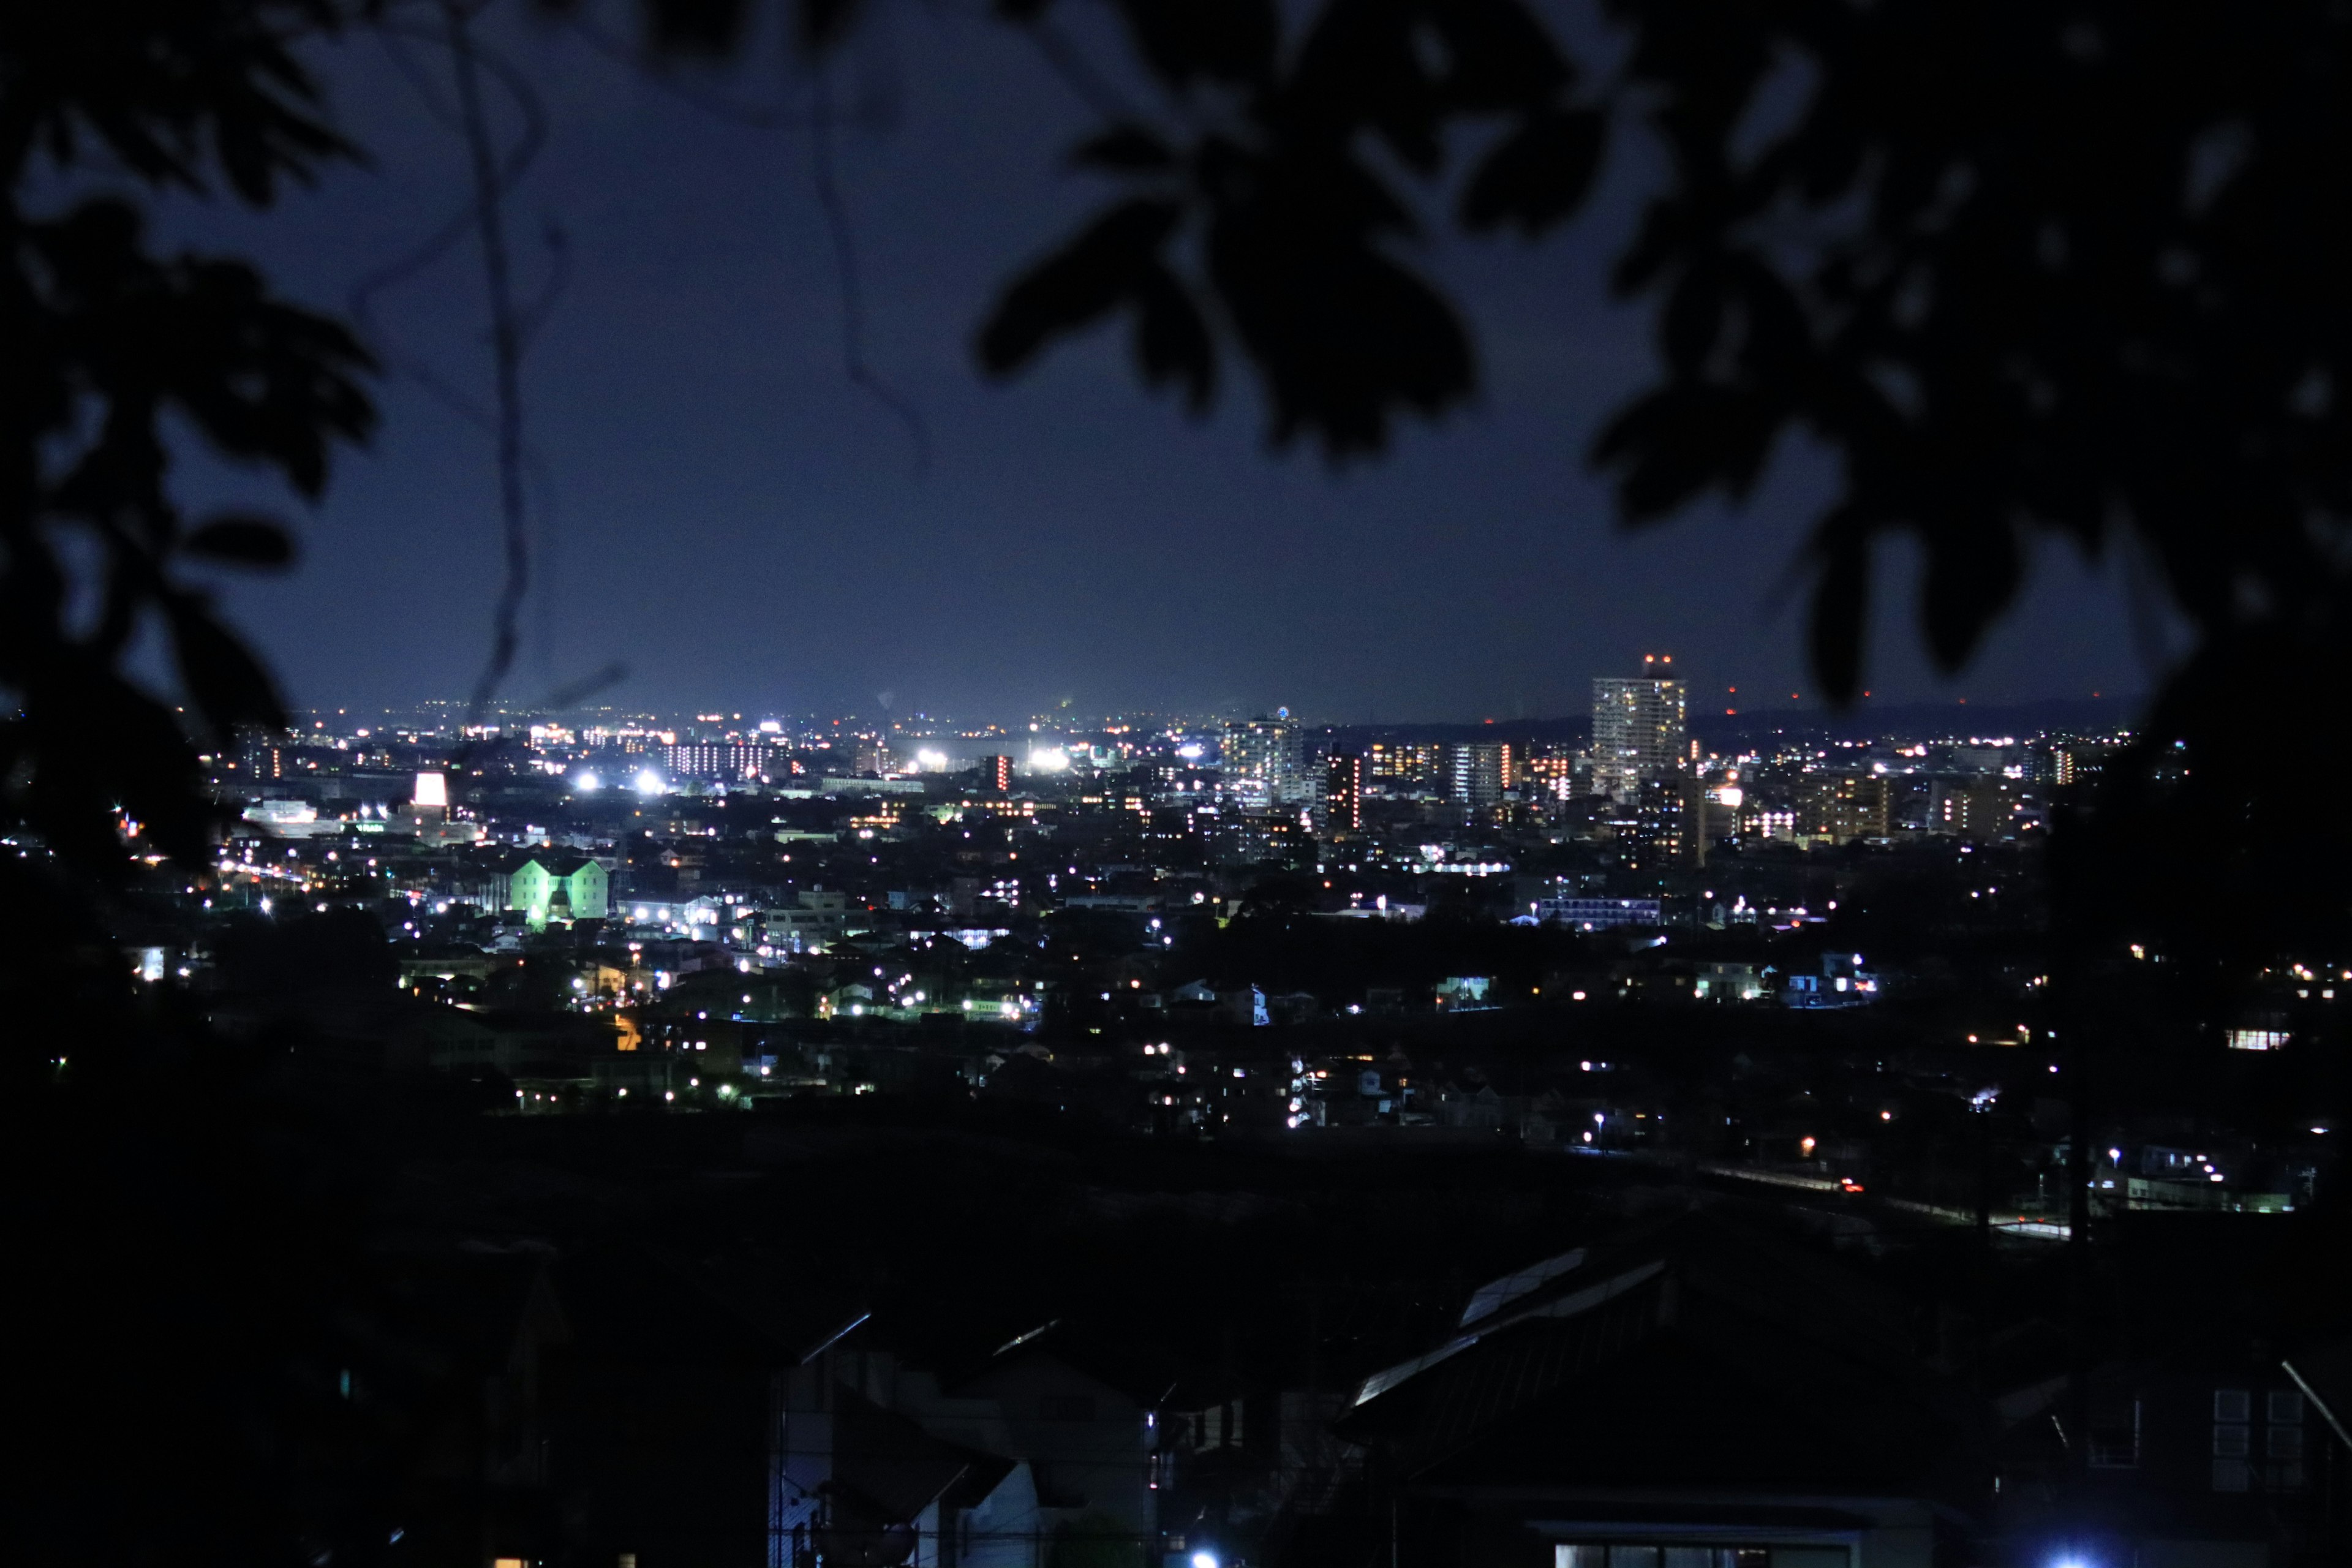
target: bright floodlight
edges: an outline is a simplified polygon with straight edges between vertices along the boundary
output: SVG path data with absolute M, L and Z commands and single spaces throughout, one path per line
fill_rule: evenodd
M 574 773 L 572 776 L 572 786 L 577 793 L 586 794 L 597 792 L 603 783 L 594 772 L 583 769 Z
M 921 749 L 917 752 L 916 760 L 919 766 L 936 772 L 943 771 L 948 767 L 949 759 L 944 752 L 934 749 Z
M 1054 773 L 1066 770 L 1070 764 L 1069 753 L 1063 747 L 1034 748 L 1029 755 L 1029 765 L 1034 772 Z
M 1201 1551 L 1193 1553 L 1190 1559 L 1191 1568 L 1219 1568 L 1218 1560 L 1214 1553 L 1207 1551 Z
M 446 807 L 447 802 L 445 775 L 439 773 L 418 773 L 415 783 L 414 804 L 421 807 Z
M 634 786 L 639 794 L 650 796 L 662 793 L 664 785 L 661 776 L 651 768 L 639 771 L 634 781 Z

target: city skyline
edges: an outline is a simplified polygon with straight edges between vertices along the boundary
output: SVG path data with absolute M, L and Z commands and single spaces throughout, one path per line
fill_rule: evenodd
M 923 441 L 841 371 L 841 302 L 823 216 L 803 187 L 770 171 L 773 140 L 713 121 L 561 36 L 530 45 L 563 61 L 568 92 L 521 198 L 564 226 L 569 281 L 526 363 L 537 553 L 520 661 L 501 694 L 527 702 L 627 669 L 602 696 L 636 706 L 866 707 L 889 691 L 899 708 L 1269 708 L 1395 720 L 1572 711 L 1588 675 L 1642 647 L 1671 647 L 1717 685 L 1811 692 L 1795 574 L 1828 472 L 1793 452 L 1736 517 L 1711 506 L 1664 527 L 1626 533 L 1586 455 L 1605 414 L 1651 372 L 1645 321 L 1608 303 L 1603 276 L 1621 209 L 1538 251 L 1433 239 L 1425 260 L 1459 297 L 1486 349 L 1482 404 L 1438 425 L 1405 424 L 1392 452 L 1339 468 L 1262 446 L 1246 394 L 1200 425 L 1132 384 L 1119 332 L 1094 332 L 1013 387 L 986 383 L 971 360 L 971 337 L 995 289 L 1087 192 L 1040 173 L 1087 113 L 1015 39 L 941 21 L 906 38 L 908 100 L 897 131 L 842 140 L 840 181 L 858 244 L 867 358 L 920 417 Z M 405 368 L 379 384 L 385 424 L 299 525 L 300 564 L 284 578 L 225 580 L 221 603 L 255 640 L 295 707 L 381 704 L 469 690 L 488 647 L 500 559 L 489 442 Z M 381 163 L 284 204 L 255 243 L 294 297 L 331 304 L 438 223 L 459 152 L 417 115 L 399 72 L 365 50 L 326 61 L 336 110 Z M 2113 574 L 2046 551 L 2018 609 L 1955 685 L 1936 675 L 1914 627 L 1916 562 L 1893 550 L 1882 564 L 1871 687 L 1911 700 L 2022 700 L 2150 685 Z M 464 385 L 483 374 L 477 295 L 439 272 L 376 300 L 373 314 L 397 365 Z M 247 478 L 192 449 L 182 470 L 194 501 L 257 500 Z M 197 242 L 218 238 L 225 214 L 171 207 L 160 221 Z
M 1186 708 L 1068 706 L 983 711 L 926 709 L 900 711 L 874 707 L 746 706 L 688 702 L 674 707 L 593 702 L 558 706 L 501 701 L 486 710 L 477 727 L 489 732 L 540 721 L 582 726 L 647 725 L 746 733 L 774 724 L 850 725 L 868 733 L 892 728 L 971 741 L 1005 742 L 1029 733 L 1093 731 L 1107 726 L 1213 727 L 1275 718 L 1287 704 Z M 1736 709 L 1703 706 L 1706 692 L 1693 696 L 1686 716 L 1685 733 L 1790 727 L 1867 732 L 1874 728 L 1966 736 L 2069 726 L 2105 731 L 2132 730 L 2143 699 L 2133 691 L 2095 691 L 2007 702 L 1946 697 L 1915 703 L 1868 698 L 1843 708 L 1819 701 L 1760 701 Z M 1581 705 L 1516 716 L 1473 710 L 1420 716 L 1291 712 L 1288 721 L 1307 731 L 1346 731 L 1551 730 L 1591 724 L 1590 696 Z M 374 707 L 355 704 L 299 708 L 292 714 L 296 731 L 318 726 L 341 734 L 362 723 L 452 734 L 468 724 L 467 701 L 443 698 Z M 1732 700 L 1746 702 L 1747 693 L 1727 692 Z

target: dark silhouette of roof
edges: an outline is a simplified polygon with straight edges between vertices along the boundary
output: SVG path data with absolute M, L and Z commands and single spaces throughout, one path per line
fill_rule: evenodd
M 1344 1437 L 1377 1447 L 1421 1486 L 1511 1489 L 1577 1483 L 1686 1487 L 1714 1483 L 1795 1489 L 1911 1491 L 1958 1479 L 1952 1466 L 1978 1428 L 1976 1405 L 1922 1362 L 1899 1301 L 1801 1248 L 1697 1213 L 1603 1246 L 1490 1308 L 1427 1352 L 1368 1377 L 1337 1427 Z
M 596 861 L 593 856 L 576 852 L 549 853 L 541 851 L 524 855 L 516 860 L 511 869 L 518 870 L 535 861 L 551 876 L 556 878 L 569 878 Z
M 870 1522 L 909 1522 L 934 1501 L 952 1493 L 951 1500 L 972 1503 L 986 1496 L 1013 1470 L 1013 1461 L 933 1436 L 911 1419 L 887 1409 L 843 1384 L 835 1389 L 833 1489 L 837 1509 L 846 1503 Z

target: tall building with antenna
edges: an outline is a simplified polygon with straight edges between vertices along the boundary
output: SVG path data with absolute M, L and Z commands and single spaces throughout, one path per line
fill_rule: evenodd
M 1596 677 L 1592 682 L 1591 753 L 1594 789 L 1622 802 L 1632 802 L 1644 780 L 1673 774 L 1685 755 L 1688 686 L 1674 672 L 1672 655 L 1644 655 L 1643 674 L 1633 677 Z

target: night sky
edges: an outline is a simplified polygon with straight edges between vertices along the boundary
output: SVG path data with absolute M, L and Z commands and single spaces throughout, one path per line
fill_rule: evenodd
M 721 123 L 567 35 L 510 35 L 505 46 L 546 92 L 552 136 L 511 207 L 527 290 L 544 273 L 543 221 L 568 231 L 572 277 L 525 369 L 531 438 L 552 489 L 551 594 L 536 596 L 510 697 L 533 701 L 618 660 L 631 673 L 598 700 L 667 710 L 929 711 L 1004 718 L 1069 700 L 1078 711 L 1272 707 L 1332 721 L 1541 716 L 1582 711 L 1589 678 L 1672 650 L 1712 705 L 1726 684 L 1759 704 L 1803 690 L 1801 600 L 1788 574 L 1822 477 L 1798 456 L 1743 514 L 1697 513 L 1638 536 L 1622 533 L 1583 456 L 1602 414 L 1641 381 L 1649 353 L 1643 321 L 1609 304 L 1601 280 L 1633 187 L 1622 177 L 1586 222 L 1547 243 L 1445 247 L 1426 257 L 1470 315 L 1485 367 L 1481 404 L 1434 429 L 1414 425 L 1388 457 L 1337 474 L 1311 451 L 1269 452 L 1253 392 L 1229 363 L 1217 415 L 1198 425 L 1135 382 L 1121 331 L 1068 347 L 1009 387 L 983 384 L 969 352 L 973 328 L 1001 282 L 1093 207 L 1104 187 L 1058 169 L 1084 109 L 1024 43 L 984 24 L 908 6 L 838 79 L 841 97 L 877 88 L 898 106 L 895 127 L 842 133 L 838 166 L 861 259 L 870 363 L 919 409 L 930 442 L 925 468 L 900 421 L 843 374 L 841 300 L 804 135 Z M 408 378 L 381 386 L 385 424 L 371 451 L 341 464 L 294 574 L 227 588 L 231 610 L 270 656 L 295 706 L 372 708 L 465 694 L 487 648 L 498 562 L 490 440 Z M 291 294 L 340 310 L 354 281 L 420 239 L 463 198 L 461 144 L 421 104 L 373 38 L 320 52 L 340 119 L 377 157 L 261 221 L 175 208 L 168 221 L 198 241 L 251 247 Z M 2003 701 L 2148 686 L 2111 585 L 2051 549 L 2036 592 L 1960 681 L 1936 681 L 1909 627 L 1910 563 L 1889 563 L 1870 686 L 1881 700 Z M 396 350 L 488 400 L 478 266 L 469 245 L 379 302 Z M 192 495 L 256 492 L 198 461 L 187 469 Z M 775 94 L 774 70 L 705 83 L 745 100 Z

